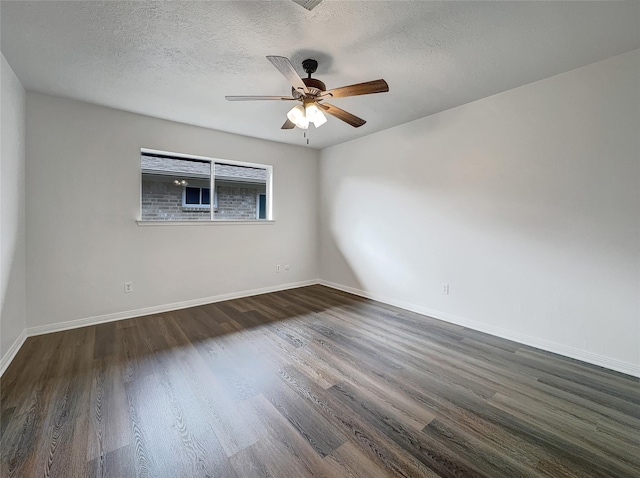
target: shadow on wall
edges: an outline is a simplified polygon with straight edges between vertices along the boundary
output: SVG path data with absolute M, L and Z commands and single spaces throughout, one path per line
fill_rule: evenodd
M 366 290 L 364 285 L 360 279 L 360 271 L 357 266 L 361 262 L 353 257 L 353 250 L 359 250 L 359 244 L 345 244 L 335 232 L 331 229 L 324 233 L 322 240 L 322 254 L 320 266 L 320 278 L 331 281 L 335 281 L 335 277 L 339 277 L 343 280 L 336 281 L 339 285 L 347 285 L 359 290 Z M 335 222 L 331 220 L 332 228 Z
M 416 242 L 427 244 L 421 240 L 422 235 L 429 233 L 429 228 L 424 226 L 420 218 L 414 217 L 405 205 L 419 203 L 413 192 L 405 190 L 395 190 L 383 181 L 363 181 L 346 177 L 336 190 L 335 205 L 330 223 L 332 249 L 330 253 L 332 269 L 328 277 L 340 277 L 339 283 L 382 296 L 404 296 L 420 288 L 421 278 L 416 267 L 421 261 L 420 255 L 415 253 Z M 383 198 L 384 206 L 372 207 L 371 196 Z M 428 248 L 424 248 L 419 254 L 429 253 Z

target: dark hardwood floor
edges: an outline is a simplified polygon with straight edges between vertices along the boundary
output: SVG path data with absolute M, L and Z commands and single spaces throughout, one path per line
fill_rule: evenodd
M 314 286 L 29 338 L 1 380 L 1 476 L 6 477 L 132 477 L 137 476 L 160 477 L 436 477 L 625 477 L 640 476 L 640 380 L 323 287 Z

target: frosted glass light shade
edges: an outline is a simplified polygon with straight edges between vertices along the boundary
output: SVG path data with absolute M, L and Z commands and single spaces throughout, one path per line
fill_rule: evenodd
M 327 122 L 327 120 L 325 116 L 315 103 L 311 103 L 306 105 L 305 110 L 307 120 L 315 125 L 316 129 L 317 128 Z
M 322 111 L 318 110 L 313 119 L 314 126 L 317 128 L 326 123 L 327 119 L 325 115 L 324 115 Z
M 302 119 L 305 115 L 305 111 L 301 105 L 298 105 L 294 107 L 287 113 L 287 118 L 292 122 L 296 124 L 301 117 Z
M 292 122 L 298 127 L 302 129 L 308 129 L 309 123 L 309 119 L 306 117 L 305 110 L 302 105 L 297 105 L 290 110 L 287 114 L 287 118 Z
M 315 119 L 315 116 L 319 113 L 319 109 L 318 108 L 315 104 L 311 103 L 306 105 L 305 110 L 306 116 L 312 123 Z

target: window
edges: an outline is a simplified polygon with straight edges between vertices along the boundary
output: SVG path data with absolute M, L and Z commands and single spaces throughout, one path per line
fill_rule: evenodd
M 272 166 L 227 160 L 223 160 L 143 149 L 141 153 L 141 220 L 146 221 L 205 221 L 226 220 L 251 221 L 271 219 L 270 207 L 270 196 L 272 172 Z
M 266 217 L 266 194 L 258 194 L 257 199 L 257 219 L 265 219 Z
M 206 188 L 188 187 L 189 186 L 183 188 L 182 203 L 183 207 L 203 207 L 210 208 L 210 188 Z

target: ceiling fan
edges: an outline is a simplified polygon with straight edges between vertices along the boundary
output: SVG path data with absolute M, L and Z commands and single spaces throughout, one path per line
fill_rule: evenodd
M 308 77 L 304 79 L 300 77 L 287 57 L 275 56 L 267 56 L 268 60 L 279 70 L 292 85 L 292 96 L 224 96 L 229 101 L 276 100 L 285 101 L 297 101 L 302 103 L 293 107 L 287 114 L 287 120 L 280 129 L 292 129 L 297 126 L 302 129 L 308 129 L 310 122 L 317 128 L 327 121 L 323 111 L 357 128 L 364 125 L 366 121 L 325 101 L 328 99 L 387 92 L 389 88 L 385 80 L 381 79 L 327 90 L 325 84 L 321 81 L 310 76 L 317 70 L 318 62 L 312 59 L 306 59 L 301 63 Z

